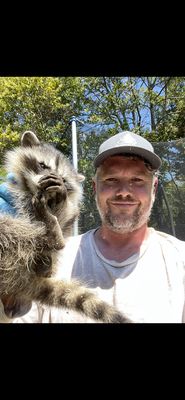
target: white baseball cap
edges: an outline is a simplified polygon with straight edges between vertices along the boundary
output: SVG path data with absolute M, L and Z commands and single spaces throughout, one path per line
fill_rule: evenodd
M 94 163 L 96 169 L 107 157 L 118 154 L 124 154 L 124 153 L 137 155 L 143 158 L 151 165 L 153 169 L 157 170 L 161 167 L 162 162 L 159 156 L 154 153 L 154 149 L 151 143 L 147 140 L 141 136 L 132 132 L 128 131 L 123 131 L 111 137 L 102 143 L 99 148 L 99 155 L 95 158 Z

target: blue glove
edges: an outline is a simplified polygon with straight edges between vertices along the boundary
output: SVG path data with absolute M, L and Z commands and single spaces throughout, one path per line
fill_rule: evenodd
M 12 196 L 8 190 L 8 186 L 6 182 L 0 184 L 0 213 L 3 213 L 15 215 L 16 214 L 16 210 L 13 204 Z M 7 180 L 8 181 L 14 184 L 16 184 L 17 183 L 13 174 L 11 173 L 9 173 L 6 178 Z

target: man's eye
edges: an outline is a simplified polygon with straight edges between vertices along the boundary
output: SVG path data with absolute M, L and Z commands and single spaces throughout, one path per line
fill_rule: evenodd
M 143 179 L 139 178 L 133 178 L 132 180 L 131 178 L 131 183 L 143 183 Z
M 117 182 L 117 179 L 115 178 L 108 178 L 107 177 L 106 182 L 111 182 L 114 183 L 112 182 Z

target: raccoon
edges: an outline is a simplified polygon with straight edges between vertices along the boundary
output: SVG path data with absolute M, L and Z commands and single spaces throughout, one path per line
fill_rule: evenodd
M 12 307 L 8 299 L 12 299 L 13 306 L 20 301 L 27 303 L 34 301 L 50 306 L 69 308 L 79 312 L 97 321 L 111 323 L 121 323 L 130 322 L 128 318 L 113 307 L 101 300 L 81 282 L 72 280 L 68 282 L 54 278 L 55 266 L 55 259 L 57 252 L 65 246 L 65 240 L 72 232 L 73 223 L 79 214 L 82 197 L 82 182 L 84 177 L 76 172 L 67 158 L 52 145 L 40 142 L 35 133 L 31 131 L 27 131 L 21 136 L 21 146 L 7 152 L 5 158 L 6 171 L 14 173 L 16 184 L 10 184 L 9 188 L 16 211 L 16 216 L 0 215 L 0 297 L 3 302 L 6 315 L 12 317 Z

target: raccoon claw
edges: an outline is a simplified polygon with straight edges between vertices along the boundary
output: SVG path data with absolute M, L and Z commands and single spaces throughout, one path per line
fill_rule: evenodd
M 46 175 L 41 178 L 40 179 L 38 183 L 39 187 L 39 189 L 44 195 L 46 200 L 47 206 L 51 209 L 53 209 L 61 203 L 60 207 L 62 207 L 62 203 L 66 200 L 67 194 L 67 189 L 63 179 L 54 174 L 49 174 L 51 175 Z
M 42 177 L 39 181 L 39 189 L 43 192 L 48 192 L 53 193 L 54 196 L 56 192 L 61 194 L 66 197 L 67 193 L 66 188 L 64 182 L 61 178 L 58 177 L 53 175 L 48 175 L 50 176 Z

